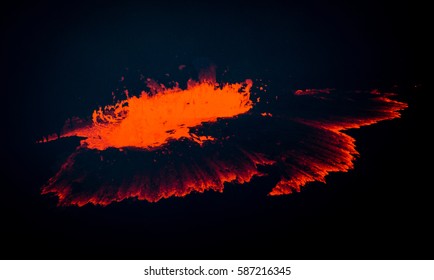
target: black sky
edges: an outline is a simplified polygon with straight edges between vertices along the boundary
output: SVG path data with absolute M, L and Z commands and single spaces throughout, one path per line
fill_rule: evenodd
M 427 9 L 413 1 L 405 4 L 380 1 L 334 2 L 257 2 L 223 1 L 204 3 L 163 1 L 79 3 L 75 1 L 55 2 L 43 1 L 39 3 L 16 2 L 1 5 L 1 77 L 4 132 L 2 138 L 2 230 L 13 249 L 2 249 L 0 257 L 4 259 L 107 259 L 235 258 L 284 259 L 432 259 L 433 233 L 429 227 L 431 212 L 428 167 L 418 158 L 426 153 L 427 141 L 417 126 L 422 120 L 421 100 L 427 93 L 426 67 Z M 201 57 L 215 62 L 220 75 L 227 69 L 226 79 L 237 81 L 248 78 L 269 80 L 279 94 L 301 88 L 392 89 L 410 106 L 400 119 L 353 131 L 360 155 L 352 172 L 328 175 L 326 185 L 314 183 L 298 194 L 271 199 L 263 195 L 274 181 L 273 176 L 256 180 L 247 188 L 229 185 L 224 194 L 195 194 L 182 199 L 173 198 L 154 204 L 131 201 L 106 207 L 57 208 L 54 197 L 40 196 L 40 187 L 55 171 L 56 166 L 76 147 L 74 142 L 54 144 L 48 148 L 35 147 L 34 139 L 59 129 L 67 118 L 73 115 L 85 116 L 95 108 L 111 101 L 111 92 L 118 87 L 121 75 L 134 80 L 141 74 L 163 80 L 165 73 L 184 78 L 177 69 L 182 63 L 191 67 Z

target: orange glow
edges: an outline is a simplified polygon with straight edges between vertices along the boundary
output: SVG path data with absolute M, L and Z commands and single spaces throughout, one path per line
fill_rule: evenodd
M 377 107 L 373 116 L 359 117 L 361 116 L 348 117 L 341 119 L 336 119 L 327 121 L 323 120 L 315 120 L 297 119 L 297 122 L 302 123 L 315 128 L 319 130 L 317 137 L 322 140 L 316 143 L 311 149 L 318 155 L 327 154 L 325 161 L 322 157 L 307 155 L 300 151 L 290 151 L 285 154 L 285 157 L 297 158 L 298 166 L 292 165 L 286 165 L 285 171 L 288 175 L 281 179 L 268 195 L 282 195 L 300 191 L 301 187 L 310 182 L 318 181 L 325 183 L 325 177 L 331 172 L 346 172 L 354 167 L 353 163 L 355 156 L 359 155 L 356 149 L 354 138 L 343 132 L 345 130 L 358 128 L 374 124 L 380 121 L 398 118 L 402 115 L 398 112 L 408 107 L 406 103 L 393 100 L 388 97 L 394 94 L 382 94 L 384 95 L 372 98 L 375 102 Z M 319 90 L 310 90 L 307 95 L 311 95 L 321 93 L 330 93 Z M 376 95 L 380 95 L 379 90 L 375 90 L 370 93 Z
M 91 204 L 105 206 L 113 202 L 118 202 L 130 198 L 152 202 L 156 202 L 162 199 L 172 197 L 182 197 L 195 192 L 201 193 L 211 190 L 218 192 L 223 192 L 225 184 L 231 182 L 240 184 L 247 183 L 255 176 L 265 175 L 257 170 L 258 165 L 270 165 L 275 163 L 260 154 L 238 150 L 234 160 L 230 162 L 215 158 L 209 159 L 205 157 L 200 159 L 200 164 L 194 161 L 186 165 L 184 156 L 172 172 L 168 172 L 168 167 L 164 165 L 152 170 L 142 168 L 141 173 L 131 177 L 127 177 L 119 184 L 109 178 L 94 189 L 85 189 L 79 192 L 74 191 L 73 183 L 78 184 L 83 183 L 87 177 L 92 177 L 88 170 L 81 170 L 80 159 L 86 153 L 101 153 L 97 150 L 91 150 L 79 148 L 66 161 L 56 175 L 49 180 L 42 188 L 42 194 L 55 193 L 59 200 L 58 204 L 64 206 L 74 205 L 81 206 L 91 203 Z M 122 160 L 129 156 L 118 151 L 117 159 Z M 149 155 L 153 151 L 142 151 L 145 155 Z M 153 164 L 158 165 L 160 161 L 156 160 Z M 106 161 L 100 164 L 111 164 Z M 172 168 L 172 162 L 168 166 Z
M 267 165 L 279 171 L 280 179 L 270 192 L 271 196 L 288 194 L 300 191 L 307 183 L 316 181 L 323 182 L 330 172 L 346 172 L 354 167 L 354 159 L 358 155 L 354 138 L 346 134 L 345 130 L 357 128 L 400 117 L 400 111 L 406 108 L 407 104 L 391 99 L 392 94 L 383 94 L 375 90 L 363 96 L 360 103 L 346 97 L 344 105 L 353 106 L 346 114 L 335 114 L 334 107 L 322 107 L 326 113 L 319 111 L 298 111 L 297 100 L 305 100 L 317 105 L 316 100 L 325 106 L 335 106 L 333 89 L 309 89 L 296 91 L 293 97 L 296 106 L 290 108 L 300 115 L 284 110 L 273 111 L 273 107 L 265 107 L 255 114 L 249 114 L 244 118 L 230 119 L 250 111 L 253 106 L 250 96 L 253 81 L 247 80 L 243 83 L 217 84 L 214 77 L 216 69 L 212 68 L 209 73 L 200 75 L 200 82 L 189 81 L 186 90 L 178 87 L 168 88 L 150 79 L 146 80 L 150 93 L 144 92 L 138 97 L 125 90 L 124 94 L 127 99 L 94 111 L 90 122 L 75 117 L 67 122 L 60 137 L 80 136 L 84 138 L 75 152 L 69 156 L 58 172 L 42 187 L 42 194 L 54 193 L 58 197 L 59 205 L 73 205 L 82 206 L 89 203 L 103 206 L 131 198 L 152 202 L 171 197 L 182 197 L 195 192 L 203 193 L 208 190 L 223 192 L 226 183 L 244 184 L 251 181 L 253 177 L 266 175 L 259 171 L 257 167 Z M 58 135 L 48 135 L 44 141 L 58 140 Z M 214 124 L 217 131 L 201 129 Z
M 219 86 L 208 76 L 203 73 L 202 82 L 189 81 L 187 89 L 183 90 L 177 87 L 167 89 L 162 87 L 158 87 L 159 91 L 152 95 L 143 91 L 139 97 L 133 96 L 128 98 L 128 91 L 125 90 L 127 99 L 94 111 L 92 115 L 92 124 L 83 126 L 79 126 L 71 130 L 65 129 L 61 137 L 79 136 L 87 138 L 81 144 L 90 149 L 104 150 L 110 147 L 115 148 L 131 147 L 149 149 L 164 145 L 170 140 L 176 140 L 184 137 L 199 143 L 215 139 L 208 136 L 199 136 L 190 132 L 190 128 L 194 127 L 206 122 L 213 122 L 220 118 L 229 118 L 248 112 L 252 107 L 250 96 L 251 80 L 247 80 L 243 83 L 226 84 Z M 48 139 L 55 140 L 56 136 Z

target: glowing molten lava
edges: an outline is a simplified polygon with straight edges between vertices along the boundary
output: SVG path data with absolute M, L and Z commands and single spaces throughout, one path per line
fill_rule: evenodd
M 357 153 L 354 139 L 343 131 L 400 117 L 399 111 L 406 108 L 407 104 L 391 99 L 392 94 L 382 94 L 377 91 L 369 92 L 348 92 L 340 95 L 332 89 L 314 90 L 298 90 L 293 95 L 282 98 L 269 98 L 266 107 L 255 109 L 250 99 L 251 80 L 241 83 L 218 85 L 213 78 L 202 74 L 201 82 L 189 81 L 187 88 L 183 90 L 177 86 L 169 89 L 152 81 L 147 81 L 152 93 L 142 92 L 139 97 L 132 96 L 114 105 L 107 106 L 93 112 L 92 121 L 88 122 L 75 118 L 66 125 L 60 137 L 80 136 L 84 138 L 74 153 L 70 155 L 60 169 L 42 188 L 42 194 L 54 193 L 59 199 L 59 205 L 84 205 L 90 203 L 97 205 L 105 205 L 131 198 L 153 202 L 174 196 L 182 197 L 193 192 L 203 192 L 207 190 L 223 191 L 226 183 L 247 183 L 255 176 L 267 175 L 257 170 L 259 166 L 268 165 L 280 174 L 280 180 L 271 190 L 270 195 L 280 195 L 300 191 L 301 187 L 310 182 L 317 181 L 325 182 L 325 176 L 331 172 L 344 172 L 352 168 L 354 159 Z M 51 136 L 47 140 L 54 140 L 59 137 Z
M 187 89 L 183 90 L 178 87 L 163 90 L 152 95 L 143 91 L 139 97 L 133 96 L 114 105 L 110 105 L 93 112 L 91 124 L 69 130 L 67 127 L 61 137 L 78 136 L 87 138 L 81 142 L 88 148 L 93 149 L 104 150 L 111 147 L 116 148 L 132 147 L 149 149 L 163 145 L 170 139 L 177 140 L 184 137 L 201 143 L 205 140 L 212 140 L 212 137 L 196 135 L 190 132 L 190 128 L 197 126 L 205 122 L 212 122 L 220 118 L 226 118 L 245 113 L 253 107 L 250 98 L 250 89 L 253 81 L 247 79 L 245 83 L 226 84 L 220 87 L 212 81 L 206 80 L 200 83 L 189 81 Z
M 325 183 L 325 177 L 331 172 L 346 172 L 354 167 L 353 161 L 356 155 L 358 155 L 355 144 L 355 139 L 343 132 L 344 130 L 355 129 L 385 120 L 389 120 L 400 117 L 399 111 L 407 108 L 407 104 L 390 99 L 394 94 L 385 94 L 381 95 L 377 90 L 368 94 L 353 94 L 354 100 L 349 99 L 345 101 L 351 106 L 349 111 L 354 110 L 353 115 L 334 116 L 331 114 L 325 118 L 311 117 L 297 118 L 296 122 L 306 125 L 314 130 L 303 139 L 303 148 L 282 152 L 282 161 L 284 165 L 282 178 L 273 189 L 269 195 L 276 195 L 289 194 L 294 191 L 299 192 L 302 186 L 310 182 L 317 181 Z M 307 95 L 313 95 L 320 100 L 324 100 L 324 96 L 315 96 L 318 94 L 330 94 L 330 90 L 307 90 Z M 306 95 L 297 90 L 294 95 Z M 362 105 L 352 107 L 358 103 Z M 333 106 L 329 108 L 333 110 Z

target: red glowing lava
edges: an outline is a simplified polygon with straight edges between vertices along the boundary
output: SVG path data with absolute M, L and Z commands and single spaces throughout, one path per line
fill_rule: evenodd
M 96 150 L 80 149 L 73 153 L 62 166 L 60 170 L 43 188 L 42 194 L 54 193 L 59 197 L 59 205 L 73 205 L 82 206 L 89 203 L 103 206 L 130 198 L 152 202 L 171 197 L 182 197 L 193 192 L 203 193 L 208 190 L 223 192 L 225 183 L 232 182 L 240 184 L 249 182 L 253 177 L 263 175 L 257 170 L 258 165 L 266 165 L 274 163 L 261 155 L 237 149 L 228 157 L 222 157 L 209 151 L 200 151 L 200 146 L 191 147 L 187 145 L 181 149 L 193 155 L 176 152 L 135 150 L 125 151 L 111 151 L 111 153 Z M 181 141 L 182 146 L 186 144 Z M 98 185 L 93 184 L 97 181 Z
M 199 136 L 190 132 L 190 128 L 197 126 L 205 122 L 212 122 L 220 118 L 233 117 L 248 111 L 253 107 L 250 98 L 250 89 L 253 81 L 247 79 L 245 83 L 224 84 L 220 86 L 210 79 L 203 79 L 200 83 L 190 81 L 187 88 L 183 90 L 177 87 L 167 89 L 162 88 L 152 96 L 143 91 L 139 97 L 128 97 L 127 99 L 94 111 L 92 115 L 92 123 L 88 125 L 78 126 L 72 129 L 65 128 L 61 137 L 79 136 L 87 138 L 82 141 L 82 145 L 90 149 L 104 150 L 108 148 L 120 148 L 131 147 L 148 149 L 161 146 L 171 139 L 175 140 L 185 137 L 200 143 L 206 140 L 214 140 L 208 136 Z M 48 139 L 53 141 L 56 137 L 52 137 Z M 75 124 L 81 121 L 76 120 Z
M 344 130 L 361 128 L 360 127 L 374 124 L 380 121 L 389 120 L 400 117 L 399 111 L 407 108 L 407 104 L 390 99 L 393 94 L 381 94 L 376 90 L 371 92 L 371 108 L 365 108 L 373 111 L 368 115 L 363 115 L 345 116 L 345 118 L 338 118 L 316 120 L 314 119 L 297 119 L 296 121 L 318 129 L 317 135 L 312 135 L 315 139 L 308 137 L 304 140 L 313 153 L 308 154 L 301 150 L 295 150 L 282 153 L 284 157 L 291 157 L 296 164 L 286 164 L 283 177 L 273 189 L 269 195 L 276 195 L 289 194 L 295 191 L 299 192 L 302 186 L 310 182 L 317 181 L 325 183 L 325 177 L 331 172 L 346 172 L 354 167 L 353 162 L 358 153 L 356 149 L 354 138 L 343 132 Z M 329 90 L 325 91 L 321 90 L 309 90 L 308 95 L 323 93 L 330 94 Z M 294 95 L 301 95 L 298 91 Z
M 269 195 L 290 194 L 310 182 L 316 181 L 325 182 L 325 177 L 331 172 L 344 172 L 352 168 L 357 152 L 354 139 L 343 131 L 400 117 L 399 111 L 406 108 L 407 104 L 391 99 L 391 94 L 382 94 L 377 91 L 370 93 L 351 93 L 351 97 L 335 95 L 331 89 L 319 90 L 312 89 L 296 91 L 290 102 L 279 101 L 283 109 L 278 110 L 270 106 L 255 113 L 250 96 L 252 81 L 230 84 L 217 84 L 213 75 L 202 74 L 200 82 L 189 81 L 186 90 L 179 87 L 167 88 L 151 80 L 147 80 L 152 93 L 142 92 L 139 97 L 127 95 L 127 99 L 94 111 L 91 123 L 75 118 L 70 121 L 74 127 L 66 126 L 60 137 L 80 136 L 84 138 L 78 148 L 66 161 L 59 170 L 42 188 L 42 194 L 54 193 L 59 198 L 59 205 L 75 205 L 82 206 L 86 204 L 105 205 L 131 198 L 153 202 L 174 196 L 182 197 L 194 192 L 202 192 L 209 190 L 223 192 L 226 183 L 244 184 L 256 176 L 266 175 L 258 170 L 259 165 L 267 165 L 278 170 L 281 178 Z M 48 140 L 54 140 L 58 137 L 50 136 Z

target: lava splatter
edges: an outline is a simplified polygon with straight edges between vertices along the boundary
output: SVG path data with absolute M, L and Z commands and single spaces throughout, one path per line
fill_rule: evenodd
M 104 150 L 111 147 L 116 148 L 134 147 L 148 149 L 162 146 L 171 139 L 175 140 L 185 137 L 200 143 L 206 140 L 212 140 L 212 137 L 200 136 L 190 132 L 191 128 L 206 122 L 212 122 L 220 118 L 226 118 L 245 113 L 253 107 L 250 97 L 251 80 L 247 80 L 243 83 L 225 84 L 220 86 L 210 79 L 202 79 L 200 83 L 190 80 L 187 89 L 183 90 L 176 86 L 168 89 L 155 83 L 148 83 L 155 95 L 142 91 L 139 97 L 133 96 L 126 99 L 118 102 L 114 105 L 109 105 L 94 111 L 92 115 L 92 122 L 88 124 L 76 119 L 65 127 L 61 137 L 79 136 L 87 138 L 80 143 L 90 149 Z M 56 139 L 52 137 L 47 141 Z
M 181 197 L 191 193 L 211 190 L 223 192 L 226 183 L 245 184 L 254 177 L 267 175 L 258 170 L 258 166 L 269 166 L 280 173 L 280 180 L 269 194 L 273 196 L 293 193 L 311 181 L 325 182 L 325 177 L 331 172 L 345 172 L 352 168 L 357 152 L 354 138 L 345 133 L 346 130 L 400 117 L 400 111 L 408 107 L 405 103 L 393 100 L 393 94 L 383 94 L 378 91 L 364 92 L 339 92 L 333 89 L 317 90 L 300 90 L 281 98 L 269 98 L 265 105 L 256 97 L 258 105 L 250 101 L 253 81 L 247 80 L 242 83 L 217 83 L 213 75 L 201 75 L 198 82 L 190 80 L 185 90 L 176 85 L 170 89 L 149 79 L 150 92 L 143 92 L 138 96 L 129 96 L 124 100 L 94 111 L 90 122 L 75 118 L 68 121 L 60 137 L 83 137 L 78 148 L 68 158 L 58 171 L 42 188 L 42 194 L 53 193 L 59 198 L 59 205 L 75 205 L 82 206 L 86 204 L 105 205 L 131 198 L 153 202 L 173 196 Z M 47 141 L 57 140 L 58 136 L 48 136 Z

